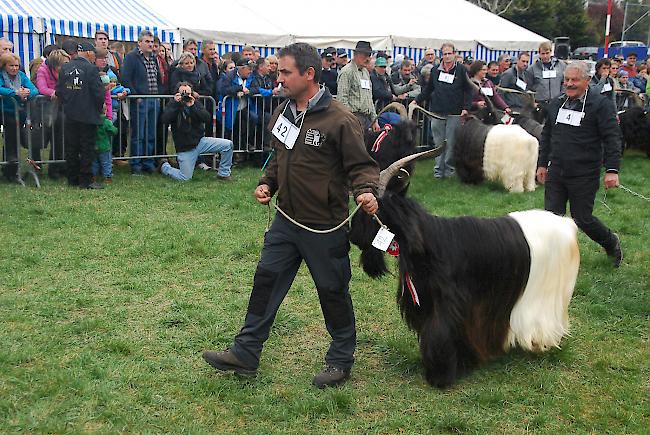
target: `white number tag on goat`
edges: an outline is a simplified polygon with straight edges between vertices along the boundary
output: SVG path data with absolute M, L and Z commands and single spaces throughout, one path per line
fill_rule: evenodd
M 612 87 L 610 83 L 605 83 L 601 91 L 601 93 L 603 93 L 608 92 L 612 90 Z
M 559 123 L 574 126 L 580 126 L 582 118 L 584 117 L 584 113 L 582 112 L 561 108 L 560 108 L 556 119 L 556 123 Z
M 299 128 L 289 121 L 285 116 L 281 114 L 274 125 L 273 130 L 273 134 L 278 140 L 284 144 L 287 149 L 292 149 L 297 139 L 300 132 Z
M 482 87 L 481 90 L 482 94 L 486 96 L 492 97 L 494 95 L 493 90 L 492 88 L 488 87 Z
M 542 75 L 544 79 L 555 78 L 556 78 L 557 75 L 555 70 L 544 70 Z
M 374 239 L 371 245 L 376 248 L 383 251 L 387 251 L 395 235 L 389 231 L 384 225 L 379 230 Z
M 524 81 L 520 79 L 517 79 L 516 84 L 516 86 L 525 91 L 527 87 L 527 83 Z
M 366 79 L 360 79 L 360 84 L 362 89 L 365 89 L 370 90 L 371 88 L 371 84 L 370 80 Z
M 455 76 L 452 74 L 441 72 L 438 79 L 439 81 L 451 84 L 453 83 Z

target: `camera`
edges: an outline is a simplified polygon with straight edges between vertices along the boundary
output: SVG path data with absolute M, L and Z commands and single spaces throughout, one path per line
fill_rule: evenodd
M 181 95 L 181 102 L 184 103 L 188 103 L 192 101 L 192 97 L 191 93 L 187 92 L 182 92 Z

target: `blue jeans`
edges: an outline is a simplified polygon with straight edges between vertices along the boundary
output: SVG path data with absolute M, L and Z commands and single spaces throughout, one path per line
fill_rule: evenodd
M 131 143 L 130 156 L 140 156 L 153 155 L 155 150 L 156 131 L 159 107 L 159 101 L 156 99 L 139 99 L 131 102 L 130 108 L 131 136 Z M 136 159 L 130 159 L 131 171 L 154 170 L 154 160 L 151 158 Z
M 431 128 L 434 142 L 437 147 L 441 146 L 446 142 L 446 147 L 442 154 L 435 159 L 434 176 L 437 178 L 443 178 L 452 176 L 455 172 L 453 151 L 455 141 L 456 131 L 460 124 L 461 119 L 459 115 L 447 115 L 447 120 L 431 119 Z
M 109 149 L 109 151 L 101 152 L 98 153 L 98 158 L 92 162 L 92 172 L 93 176 L 101 175 L 105 178 L 112 178 L 112 153 Z
M 218 171 L 218 175 L 224 177 L 230 176 L 233 156 L 233 142 L 227 139 L 208 137 L 203 137 L 195 148 L 189 151 L 181 152 L 177 154 L 177 160 L 179 165 L 179 169 L 173 167 L 168 163 L 164 163 L 161 168 L 162 173 L 176 180 L 183 181 L 187 181 L 192 178 L 196 162 L 200 154 L 205 153 L 220 153 L 220 161 Z

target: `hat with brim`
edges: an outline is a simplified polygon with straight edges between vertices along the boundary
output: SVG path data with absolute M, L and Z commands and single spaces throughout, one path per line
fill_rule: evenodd
M 328 51 L 325 51 L 321 53 L 321 58 L 323 59 L 327 58 L 328 59 L 333 59 L 332 53 Z
M 373 54 L 374 52 L 371 47 L 370 43 L 366 41 L 358 41 L 354 49 L 355 52 L 363 53 L 369 55 Z

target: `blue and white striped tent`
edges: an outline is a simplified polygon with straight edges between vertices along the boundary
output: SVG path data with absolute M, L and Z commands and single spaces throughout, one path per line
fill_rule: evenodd
M 9 0 L 0 0 L 0 37 L 4 37 L 10 40 L 14 45 L 14 53 L 18 54 L 21 60 L 21 64 L 26 68 L 30 60 L 36 57 L 40 56 L 44 40 L 44 28 L 42 20 L 35 18 L 21 5 Z
M 108 3 L 85 0 L 0 0 L 0 35 L 9 38 L 14 44 L 14 50 L 21 58 L 23 65 L 27 66 L 30 60 L 41 55 L 41 51 L 44 46 L 55 42 L 57 36 L 93 38 L 96 30 L 100 29 L 108 31 L 110 40 L 136 42 L 140 31 L 144 29 L 150 30 L 164 42 L 173 43 L 177 40 L 175 26 L 151 11 L 149 7 L 136 0 L 113 0 Z

